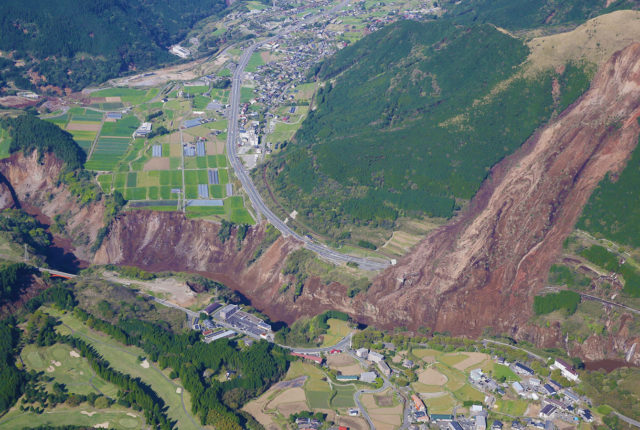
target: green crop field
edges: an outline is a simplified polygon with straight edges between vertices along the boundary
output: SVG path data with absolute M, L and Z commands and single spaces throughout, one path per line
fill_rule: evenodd
M 506 414 L 514 416 L 523 416 L 528 406 L 528 402 L 524 400 L 517 400 L 497 399 L 496 403 L 498 407 L 497 411 Z
M 305 392 L 310 409 L 329 409 L 329 400 L 330 392 L 324 391 L 309 391 L 305 390 Z
M 425 399 L 424 402 L 428 409 L 431 414 L 450 414 L 453 408 L 456 404 L 456 402 L 449 394 L 442 396 L 433 398 Z
M 55 124 L 62 128 L 64 128 L 66 125 L 69 119 L 69 115 L 70 114 L 66 113 L 59 116 L 51 118 L 47 118 L 46 120 Z
M 130 172 L 129 174 L 128 172 L 126 185 L 129 189 L 129 187 L 136 187 L 137 183 L 137 174 L 134 172 Z
M 125 191 L 125 199 L 130 200 L 146 200 L 147 198 L 147 188 L 145 187 L 133 187 L 131 188 L 126 188 Z
M 140 121 L 134 116 L 127 116 L 115 122 L 104 122 L 101 132 L 101 136 L 118 137 L 130 137 L 140 124 Z
M 104 193 L 110 193 L 111 191 L 112 184 L 113 180 L 113 175 L 111 174 L 102 174 L 97 177 L 97 180 L 102 189 Z
M 129 147 L 129 139 L 113 138 L 100 137 L 91 159 L 86 163 L 85 167 L 90 170 L 104 170 L 109 171 L 113 169 L 123 155 L 125 154 Z
M 331 399 L 331 406 L 335 408 L 347 408 L 355 406 L 353 396 L 356 390 L 352 387 L 347 387 L 335 386 L 336 393 Z
M 250 100 L 255 97 L 255 94 L 252 87 L 241 87 L 241 103 L 246 103 Z
M 220 199 L 225 197 L 226 195 L 225 185 L 209 185 L 209 191 L 211 195 L 212 198 Z M 223 211 L 224 213 L 224 209 L 223 207 Z

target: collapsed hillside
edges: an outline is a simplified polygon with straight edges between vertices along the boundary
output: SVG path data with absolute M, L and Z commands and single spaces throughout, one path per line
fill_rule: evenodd
M 479 335 L 487 326 L 520 337 L 528 337 L 524 327 L 531 314 L 533 296 L 544 286 L 552 260 L 561 250 L 563 241 L 569 234 L 592 191 L 607 172 L 620 170 L 636 145 L 640 128 L 636 120 L 640 112 L 640 44 L 634 44 L 615 54 L 600 70 L 592 82 L 590 90 L 560 116 L 535 134 L 518 151 L 495 166 L 466 211 L 456 219 L 431 234 L 395 266 L 378 277 L 363 300 L 362 315 L 385 327 L 404 325 L 414 328 L 425 326 L 455 334 Z
M 57 224 L 64 227 L 53 232 L 54 241 L 60 260 L 66 263 L 75 258 L 80 260 L 77 264 L 86 266 L 92 257 L 91 247 L 96 239 L 99 230 L 103 227 L 105 208 L 101 201 L 95 201 L 81 206 L 67 187 L 58 180 L 63 169 L 63 162 L 50 153 L 44 153 L 41 158 L 36 150 L 27 155 L 19 151 L 6 159 L 0 161 L 0 177 L 2 177 L 0 189 L 0 209 L 20 207 L 46 225 Z M 65 252 L 71 253 L 63 258 Z

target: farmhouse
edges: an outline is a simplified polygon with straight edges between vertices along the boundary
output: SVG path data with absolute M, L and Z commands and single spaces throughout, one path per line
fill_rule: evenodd
M 191 53 L 190 50 L 179 45 L 175 45 L 170 48 L 170 53 L 171 53 L 183 59 L 188 58 Z
M 514 382 L 512 385 L 513 389 L 515 390 L 517 394 L 521 395 L 524 393 L 524 389 L 522 385 L 518 382 Z
M 414 407 L 416 410 L 417 411 L 426 411 L 426 407 L 424 403 L 417 395 L 413 394 L 411 397 L 412 401 L 413 401 Z
M 292 352 L 291 355 L 299 357 L 316 362 L 316 363 L 320 364 L 323 362 L 323 358 L 319 356 L 294 352 Z

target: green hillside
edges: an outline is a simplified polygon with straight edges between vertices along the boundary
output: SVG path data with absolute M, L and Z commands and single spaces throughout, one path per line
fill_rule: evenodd
M 640 248 L 640 231 L 638 227 L 640 223 L 640 200 L 637 195 L 640 188 L 640 145 L 634 151 L 625 168 L 619 177 L 613 178 L 608 175 L 603 179 L 593 193 L 585 207 L 576 227 L 589 232 L 598 237 L 605 237 L 622 244 L 636 248 Z
M 531 29 L 548 26 L 570 24 L 579 24 L 593 17 L 620 9 L 637 8 L 640 4 L 637 0 L 617 0 L 608 5 L 609 1 L 604 0 L 474 0 L 461 2 L 456 0 L 444 0 L 442 6 L 448 11 L 447 15 L 457 22 L 469 24 L 490 23 L 510 30 Z
M 389 26 L 344 49 L 316 69 L 318 79 L 329 82 L 316 95 L 317 110 L 311 112 L 290 144 L 267 164 L 267 180 L 280 202 L 300 213 L 303 221 L 324 234 L 337 235 L 346 223 L 390 226 L 401 215 L 451 216 L 459 202 L 473 196 L 493 165 L 522 144 L 556 109 L 560 109 L 586 89 L 589 80 L 582 68 L 571 65 L 557 81 L 565 83 L 555 101 L 551 90 L 553 71 L 532 78 L 521 78 L 517 73 L 529 52 L 524 44 L 489 25 L 459 27 L 446 22 L 423 23 L 404 21 Z
M 0 50 L 13 52 L 13 58 L 27 61 L 23 71 L 30 69 L 44 76 L 47 84 L 79 89 L 91 83 L 100 82 L 128 70 L 149 67 L 160 62 L 174 61 L 174 57 L 167 52 L 167 47 L 180 40 L 197 21 L 205 17 L 224 13 L 226 5 L 224 0 L 179 0 L 170 2 L 159 0 L 101 0 L 89 1 L 59 0 L 54 2 L 41 0 L 5 0 L 0 3 Z M 4 69 L 0 81 L 15 81 L 18 86 L 26 86 L 27 82 L 19 77 L 25 75 L 14 68 L 5 69 L 5 64 L 0 62 L 0 69 Z

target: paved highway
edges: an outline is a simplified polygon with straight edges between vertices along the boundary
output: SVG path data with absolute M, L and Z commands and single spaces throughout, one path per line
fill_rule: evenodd
M 349 262 L 355 263 L 364 270 L 382 270 L 389 266 L 390 262 L 367 259 L 343 254 L 330 248 L 298 234 L 294 231 L 273 213 L 265 203 L 256 188 L 251 178 L 237 155 L 237 147 L 239 128 L 238 122 L 239 118 L 240 95 L 242 82 L 242 75 L 254 51 L 261 45 L 276 39 L 281 36 L 297 29 L 304 24 L 312 22 L 321 16 L 318 16 L 290 28 L 285 29 L 277 35 L 270 38 L 253 44 L 245 49 L 232 76 L 230 103 L 228 114 L 228 126 L 227 149 L 229 161 L 242 185 L 249 197 L 259 222 L 264 217 L 272 224 L 285 236 L 291 236 L 304 243 L 305 247 L 314 252 L 321 258 L 335 264 L 341 264 Z M 330 14 L 347 4 L 348 0 L 329 10 L 326 14 Z

